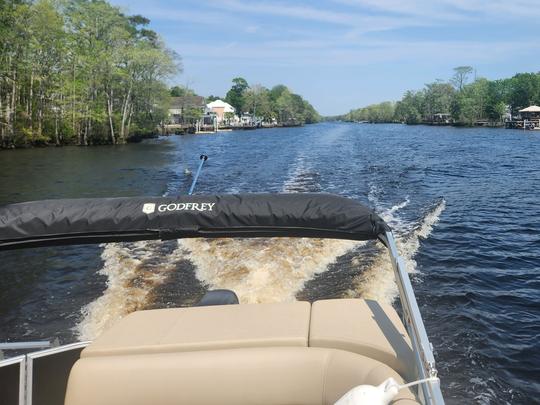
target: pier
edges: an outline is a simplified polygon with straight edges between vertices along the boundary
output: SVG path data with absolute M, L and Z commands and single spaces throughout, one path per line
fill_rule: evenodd
M 520 115 L 518 119 L 514 119 L 507 121 L 505 125 L 507 129 L 512 129 L 535 130 L 540 130 L 540 106 L 533 105 L 526 108 L 519 110 Z

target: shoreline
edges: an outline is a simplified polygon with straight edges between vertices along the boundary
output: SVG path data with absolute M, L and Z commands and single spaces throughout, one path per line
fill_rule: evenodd
M 17 150 L 40 149 L 72 147 L 97 147 L 102 146 L 106 147 L 117 146 L 123 146 L 131 144 L 141 143 L 145 140 L 150 139 L 164 138 L 174 136 L 203 135 L 217 135 L 221 133 L 227 133 L 235 131 L 248 131 L 270 129 L 284 129 L 294 127 L 299 127 L 312 124 L 304 124 L 300 125 L 279 125 L 271 126 L 251 127 L 221 128 L 216 131 L 185 132 L 181 133 L 161 133 L 161 131 L 154 133 L 130 138 L 124 143 L 119 144 L 105 143 L 99 143 L 86 145 L 82 145 L 74 143 L 68 143 L 59 145 L 53 144 L 44 144 L 4 147 L 0 147 L 0 154 L 2 151 Z M 320 121 L 319 123 L 339 123 L 363 125 L 401 125 L 412 126 L 439 127 L 451 127 L 461 129 L 477 129 L 481 128 L 490 129 L 508 129 L 503 125 L 478 125 L 448 124 L 434 124 L 426 123 L 410 124 L 398 122 L 362 122 L 340 121 Z M 514 129 L 523 132 L 523 129 Z
M 178 136 L 197 135 L 204 135 L 224 133 L 235 131 L 249 131 L 265 129 L 299 127 L 313 124 L 301 124 L 299 125 L 282 125 L 253 127 L 232 127 L 220 128 L 216 131 L 206 131 L 174 133 L 175 132 L 163 133 L 160 128 L 156 132 L 149 134 L 133 136 L 127 139 L 126 142 L 114 144 L 109 142 L 104 142 L 85 145 L 74 143 L 66 143 L 57 145 L 53 143 L 48 144 L 44 143 L 36 144 L 29 144 L 20 146 L 12 145 L 5 147 L 0 146 L 0 152 L 14 150 L 42 149 L 71 147 L 79 147 L 84 148 L 88 147 L 111 146 L 124 146 L 126 145 L 140 143 L 148 139 L 156 139 L 162 137 Z

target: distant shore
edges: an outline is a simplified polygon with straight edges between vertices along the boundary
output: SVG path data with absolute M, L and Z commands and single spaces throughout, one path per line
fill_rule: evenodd
M 475 127 L 502 128 L 505 128 L 505 122 L 497 122 L 481 121 L 472 124 L 463 122 L 444 122 L 430 121 L 409 123 L 405 122 L 395 121 L 358 121 L 342 120 L 342 122 L 361 124 L 401 124 L 414 126 L 418 125 L 433 126 L 441 126 L 464 127 L 472 128 Z
M 213 125 L 198 126 L 191 124 L 170 124 L 161 126 L 159 130 L 160 135 L 185 135 L 190 134 L 211 133 L 241 130 L 254 130 L 259 129 L 282 128 L 299 127 L 306 124 L 303 123 L 290 122 L 292 123 L 264 123 L 257 125 L 233 125 L 211 126 Z

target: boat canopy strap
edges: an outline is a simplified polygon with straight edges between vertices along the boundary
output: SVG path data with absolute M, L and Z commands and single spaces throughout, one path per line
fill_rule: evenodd
M 182 196 L 173 198 L 165 197 L 147 197 L 49 200 L 10 204 L 0 207 L 0 250 L 45 246 L 146 240 L 155 239 L 166 240 L 170 239 L 200 237 L 214 238 L 221 237 L 308 237 L 359 240 L 377 239 L 389 229 L 383 220 L 371 210 L 354 200 L 329 194 L 300 193 L 296 194 L 250 194 Z

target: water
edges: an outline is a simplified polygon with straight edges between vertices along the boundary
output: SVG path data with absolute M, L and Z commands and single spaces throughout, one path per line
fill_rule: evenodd
M 406 261 L 430 337 L 434 346 L 447 403 L 509 404 L 539 403 L 540 381 L 540 134 L 522 131 L 328 123 L 303 127 L 164 138 L 121 147 L 55 148 L 0 152 L 0 203 L 49 198 L 185 194 L 196 168 L 201 151 L 210 156 L 196 190 L 201 193 L 238 192 L 331 192 L 354 198 L 375 208 L 394 228 L 401 253 Z M 59 337 L 63 343 L 94 337 L 114 321 L 136 309 L 192 305 L 209 288 L 231 288 L 238 293 L 242 302 L 262 302 L 339 297 L 366 297 L 394 303 L 397 292 L 387 255 L 376 244 L 313 239 L 241 240 L 222 239 L 132 243 L 77 247 L 46 248 L 0 253 L 0 341 Z

